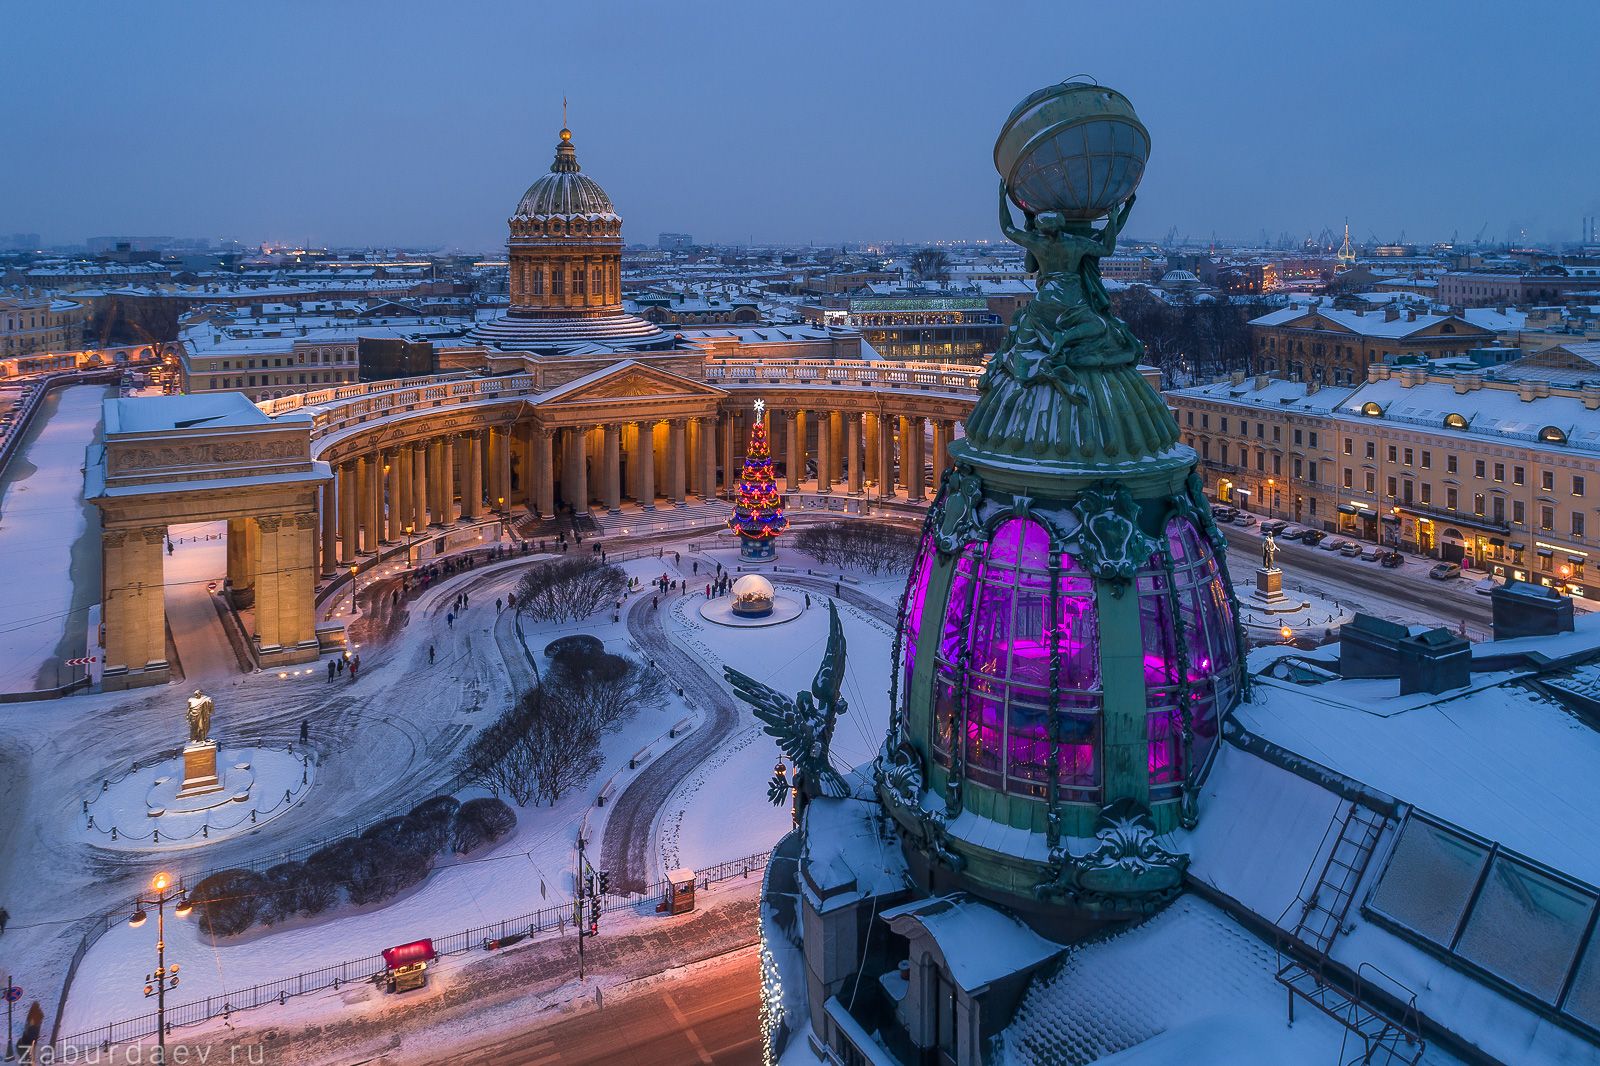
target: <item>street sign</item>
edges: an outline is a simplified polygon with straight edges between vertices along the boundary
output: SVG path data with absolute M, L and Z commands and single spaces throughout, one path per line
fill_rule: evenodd
M 4 990 L 3 997 L 5 1002 L 10 1003 L 18 1002 L 22 998 L 23 990 L 21 986 L 10 985 Z
M 75 658 L 66 660 L 64 665 L 73 666 L 85 666 L 90 665 L 97 661 L 97 656 L 89 656 L 87 657 Z

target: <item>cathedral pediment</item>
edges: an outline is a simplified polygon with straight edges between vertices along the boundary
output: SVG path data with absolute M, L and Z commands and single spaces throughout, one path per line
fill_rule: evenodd
M 715 400 L 727 395 L 724 389 L 630 360 L 604 369 L 567 383 L 532 401 L 533 405 L 545 411 L 600 402 L 611 402 L 638 399 L 657 403 L 675 400 Z

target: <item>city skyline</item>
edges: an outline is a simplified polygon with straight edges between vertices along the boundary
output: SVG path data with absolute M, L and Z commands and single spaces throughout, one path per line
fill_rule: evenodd
M 1071 37 L 999 35 L 982 7 L 956 4 L 860 10 L 826 7 L 803 25 L 773 15 L 734 19 L 732 7 L 669 12 L 633 5 L 528 12 L 469 6 L 466 19 L 403 3 L 381 24 L 356 7 L 323 11 L 292 3 L 273 12 L 168 7 L 160 18 L 58 7 L 16 20 L 17 55 L 5 77 L 14 100 L 54 83 L 46 98 L 18 111 L 17 143 L 30 145 L 30 164 L 5 171 L 0 231 L 38 232 L 45 244 L 73 244 L 98 234 L 164 233 L 298 244 L 493 250 L 520 192 L 549 167 L 566 97 L 580 162 L 613 192 L 632 244 L 675 230 L 718 244 L 781 244 L 993 240 L 991 140 L 1008 105 L 1031 86 L 1084 72 L 1137 98 L 1145 121 L 1167 132 L 1150 165 L 1130 237 L 1295 242 L 1351 220 L 1353 240 L 1576 240 L 1583 216 L 1600 213 L 1600 192 L 1586 187 L 1597 150 L 1571 135 L 1600 79 L 1583 57 L 1582 11 L 1561 35 L 1502 40 L 1488 4 L 1423 5 L 1339 25 L 1250 3 L 1219 13 L 1140 6 L 1132 14 L 1074 11 Z M 1544 74 L 1565 88 L 1527 109 L 1509 85 Z M 130 66 L 118 57 L 164 54 L 182 61 Z M 432 57 L 409 48 L 426 39 Z

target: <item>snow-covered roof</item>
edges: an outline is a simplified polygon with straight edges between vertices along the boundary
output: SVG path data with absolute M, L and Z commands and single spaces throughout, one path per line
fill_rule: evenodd
M 1063 951 L 1063 945 L 1041 937 L 1014 916 L 964 893 L 922 899 L 882 911 L 882 916 L 898 931 L 913 923 L 921 926 L 935 941 L 952 979 L 966 992 L 976 992 L 992 982 L 1037 966 Z
M 271 421 L 245 394 L 238 392 L 218 392 L 187 395 L 107 399 L 104 406 L 105 432 L 109 435 L 124 433 L 160 433 L 201 425 L 207 427 L 271 425 Z
M 1459 414 L 1468 421 L 1465 429 L 1450 428 L 1450 432 L 1485 439 L 1507 438 L 1537 442 L 1542 429 L 1553 426 L 1566 435 L 1567 447 L 1593 451 L 1600 450 L 1600 416 L 1585 408 L 1581 396 L 1556 393 L 1524 399 L 1519 388 L 1485 386 L 1459 393 L 1451 380 L 1429 380 L 1408 384 L 1403 375 L 1364 383 L 1349 393 L 1340 406 L 1340 415 L 1442 428 L 1448 415 Z M 1368 403 L 1376 403 L 1378 414 L 1366 415 L 1364 409 Z
M 1252 319 L 1249 324 L 1255 326 L 1284 326 L 1313 313 L 1330 323 L 1361 336 L 1394 339 L 1410 336 L 1451 319 L 1464 322 L 1459 316 L 1427 314 L 1419 314 L 1414 318 L 1404 314 L 1391 318 L 1384 314 L 1362 314 L 1357 311 L 1338 309 L 1323 305 L 1317 306 L 1291 305 Z
M 1289 410 L 1320 414 L 1329 414 L 1348 398 L 1355 389 L 1347 388 L 1323 387 L 1308 395 L 1306 383 L 1270 377 L 1259 388 L 1255 378 L 1247 378 L 1243 383 L 1235 384 L 1230 380 L 1182 389 L 1170 390 L 1167 395 L 1268 407 L 1277 410 Z

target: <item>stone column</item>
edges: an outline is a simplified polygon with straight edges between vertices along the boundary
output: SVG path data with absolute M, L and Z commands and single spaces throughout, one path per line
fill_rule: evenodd
M 106 688 L 121 688 L 133 684 L 153 684 L 166 681 L 168 673 L 165 646 L 165 623 L 162 552 L 166 531 L 164 526 L 102 530 L 104 601 L 103 618 L 106 634 L 105 659 Z
M 537 510 L 541 518 L 552 518 L 554 514 L 553 430 L 541 428 L 537 432 L 535 442 L 535 484 L 537 503 Z
M 816 415 L 817 445 L 817 492 L 829 495 L 832 491 L 830 477 L 832 468 L 833 444 L 829 417 L 827 412 L 819 411 Z
M 843 415 L 837 411 L 830 411 L 826 417 L 826 426 L 829 436 L 829 461 L 828 478 L 830 485 L 843 479 L 842 463 L 844 458 L 843 439 Z
M 428 452 L 427 445 L 423 443 L 412 444 L 413 489 L 412 494 L 412 523 L 416 532 L 420 533 L 429 523 L 429 504 L 427 470 Z
M 804 462 L 801 438 L 797 431 L 798 421 L 797 411 L 788 411 L 785 416 L 785 431 L 787 448 L 785 485 L 788 492 L 798 492 Z
M 716 497 L 716 474 L 717 456 L 716 441 L 717 419 L 713 416 L 700 419 L 700 437 L 701 459 L 703 470 L 701 481 L 701 495 L 703 500 L 710 500 Z
M 429 525 L 435 527 L 443 525 L 440 485 L 442 456 L 441 443 L 437 438 L 432 438 L 424 444 L 425 474 L 424 478 L 427 519 Z
M 878 420 L 878 464 L 880 472 L 878 489 L 880 498 L 891 499 L 895 497 L 896 477 L 894 460 L 895 454 L 895 443 L 894 439 L 895 421 L 892 416 L 880 416 Z
M 416 528 L 415 515 L 413 448 L 409 445 L 401 445 L 396 452 L 398 519 L 400 533 L 404 534 L 407 527 Z
M 846 418 L 846 448 L 848 475 L 847 490 L 851 495 L 859 495 L 863 490 L 863 484 L 861 444 L 861 420 L 859 414 L 851 413 Z
M 356 554 L 368 554 L 373 551 L 376 542 L 372 499 L 374 477 L 373 460 L 370 455 L 359 456 L 356 462 L 356 493 L 358 536 L 359 545 Z
M 933 444 L 932 461 L 935 490 L 942 479 L 943 473 L 948 463 L 948 448 L 950 428 L 950 424 L 947 420 L 939 419 L 933 422 Z
M 404 536 L 396 501 L 397 494 L 395 489 L 398 479 L 396 454 L 392 449 L 383 451 L 379 457 L 381 476 L 378 501 L 381 519 L 380 541 L 390 545 Z
M 331 480 L 321 488 L 321 546 L 318 572 L 322 578 L 331 578 L 336 575 L 338 565 L 337 544 L 338 521 L 337 494 L 335 483 Z M 231 523 L 230 524 L 230 549 L 232 536 Z
M 454 524 L 456 518 L 455 502 L 457 493 L 456 486 L 456 457 L 454 445 L 454 435 L 446 435 L 441 442 L 442 455 L 441 468 L 441 501 L 444 525 Z
M 909 449 L 903 444 L 903 456 L 908 469 L 907 480 L 908 498 L 913 501 L 922 501 L 925 497 L 925 450 L 926 446 L 924 420 L 921 416 L 913 416 L 908 419 L 910 434 Z
M 495 508 L 500 511 L 509 512 L 511 499 L 511 427 L 497 427 L 492 431 L 495 444 L 493 451 L 495 491 Z
M 880 452 L 878 443 L 879 433 L 879 416 L 875 413 L 869 412 L 863 415 L 864 424 L 866 471 L 866 482 L 876 488 L 881 483 Z
M 617 424 L 609 424 L 603 427 L 602 482 L 603 503 L 609 514 L 620 514 L 621 488 L 620 460 L 621 456 L 621 426 Z
M 258 651 L 263 653 L 277 648 L 279 641 L 279 618 L 281 573 L 283 562 L 279 556 L 280 542 L 278 532 L 283 520 L 280 515 L 260 516 L 256 521 L 260 530 L 260 538 L 258 562 L 259 572 L 254 616 Z M 368 461 L 363 459 L 358 467 L 358 489 L 364 502 L 368 493 L 362 492 L 371 476 L 366 471 Z
M 639 422 L 639 438 L 637 451 L 639 471 L 639 483 L 638 496 L 642 510 L 655 510 L 655 467 L 654 422 Z
M 481 516 L 483 507 L 483 468 L 484 464 L 483 447 L 483 430 L 474 430 L 466 434 L 467 448 L 466 471 L 466 481 L 462 503 L 462 517 L 474 521 Z
M 358 550 L 355 463 L 347 461 L 337 467 L 337 499 L 340 534 L 340 543 L 338 561 L 341 566 L 347 566 L 354 562 Z
M 668 494 L 675 506 L 682 506 L 685 501 L 686 492 L 685 445 L 685 423 L 682 418 L 668 420 L 667 449 L 667 482 Z
M 568 499 L 579 512 L 587 512 L 590 499 L 590 491 L 588 481 L 587 428 L 575 428 L 570 430 L 573 459 L 574 481 L 574 493 Z
M 732 500 L 734 493 L 733 487 L 736 482 L 737 474 L 734 468 L 735 415 L 731 412 L 725 412 L 722 417 L 722 496 Z

